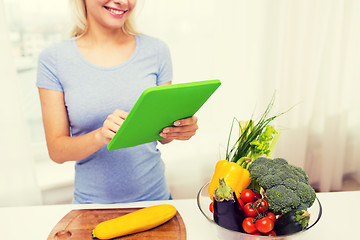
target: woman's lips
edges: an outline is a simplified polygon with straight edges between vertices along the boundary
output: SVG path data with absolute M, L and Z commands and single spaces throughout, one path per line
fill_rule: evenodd
M 106 6 L 103 7 L 113 16 L 116 17 L 122 17 L 127 11 L 128 10 L 123 10 L 111 8 Z

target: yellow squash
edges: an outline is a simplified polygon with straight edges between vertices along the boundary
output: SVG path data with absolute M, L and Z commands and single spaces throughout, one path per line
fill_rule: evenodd
M 177 211 L 175 207 L 171 205 L 167 204 L 160 204 L 162 205 L 157 205 L 140 209 L 136 211 L 130 213 L 113 219 L 102 222 L 97 225 L 92 232 L 93 238 L 104 239 L 110 239 L 134 233 L 140 232 L 154 228 L 168 221 L 175 216 Z

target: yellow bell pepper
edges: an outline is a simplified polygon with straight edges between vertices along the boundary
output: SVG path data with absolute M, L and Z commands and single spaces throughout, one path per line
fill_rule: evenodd
M 216 164 L 214 173 L 211 180 L 209 184 L 208 190 L 211 200 L 214 192 L 219 186 L 219 178 L 222 177 L 224 178 L 226 184 L 232 188 L 238 198 L 241 192 L 248 187 L 251 181 L 250 178 L 250 174 L 248 170 L 242 167 L 234 162 L 230 162 L 226 160 L 219 160 Z

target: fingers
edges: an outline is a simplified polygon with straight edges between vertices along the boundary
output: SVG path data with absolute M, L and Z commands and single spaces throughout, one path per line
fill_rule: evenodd
M 109 143 L 124 121 L 128 114 L 128 113 L 121 110 L 115 110 L 112 114 L 108 115 L 107 119 L 104 121 L 103 126 L 101 130 L 101 133 L 106 143 Z
M 192 117 L 187 118 L 175 121 L 174 124 L 174 126 L 185 126 L 189 125 L 189 126 L 193 125 L 197 125 L 197 118 L 196 116 L 192 116 Z
M 124 119 L 128 116 L 128 112 L 123 111 L 118 109 L 116 109 L 111 115 L 117 116 L 123 119 Z
M 160 133 L 160 136 L 164 138 L 172 140 L 172 139 L 183 140 L 188 140 L 193 136 L 195 135 L 196 131 L 186 131 L 184 128 L 184 130 L 176 132 L 164 132 Z M 173 128 L 172 128 L 170 129 L 175 129 Z M 178 126 L 177 128 L 179 128 Z
M 164 128 L 160 135 L 161 136 L 167 139 L 188 140 L 193 136 L 194 136 L 198 128 L 197 122 L 197 118 L 198 117 L 194 116 L 189 118 L 179 120 L 174 123 L 175 127 L 168 127 Z
M 114 122 L 108 119 L 106 121 L 105 119 L 103 126 L 103 130 L 104 134 L 105 134 L 109 137 L 113 136 L 117 132 L 121 125 L 124 120 L 122 120 Z
M 113 113 L 108 116 L 104 123 L 105 128 L 112 131 L 112 132 L 116 133 L 124 121 L 128 114 L 128 113 L 121 110 L 115 110 Z

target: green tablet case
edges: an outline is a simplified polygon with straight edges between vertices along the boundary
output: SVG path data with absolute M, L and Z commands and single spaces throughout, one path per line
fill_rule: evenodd
M 107 147 L 110 151 L 122 148 L 130 147 L 138 145 L 163 139 L 159 134 L 163 128 L 170 126 L 177 120 L 193 116 L 222 83 L 218 80 L 207 80 L 201 81 L 151 87 L 143 91 L 121 126 Z

